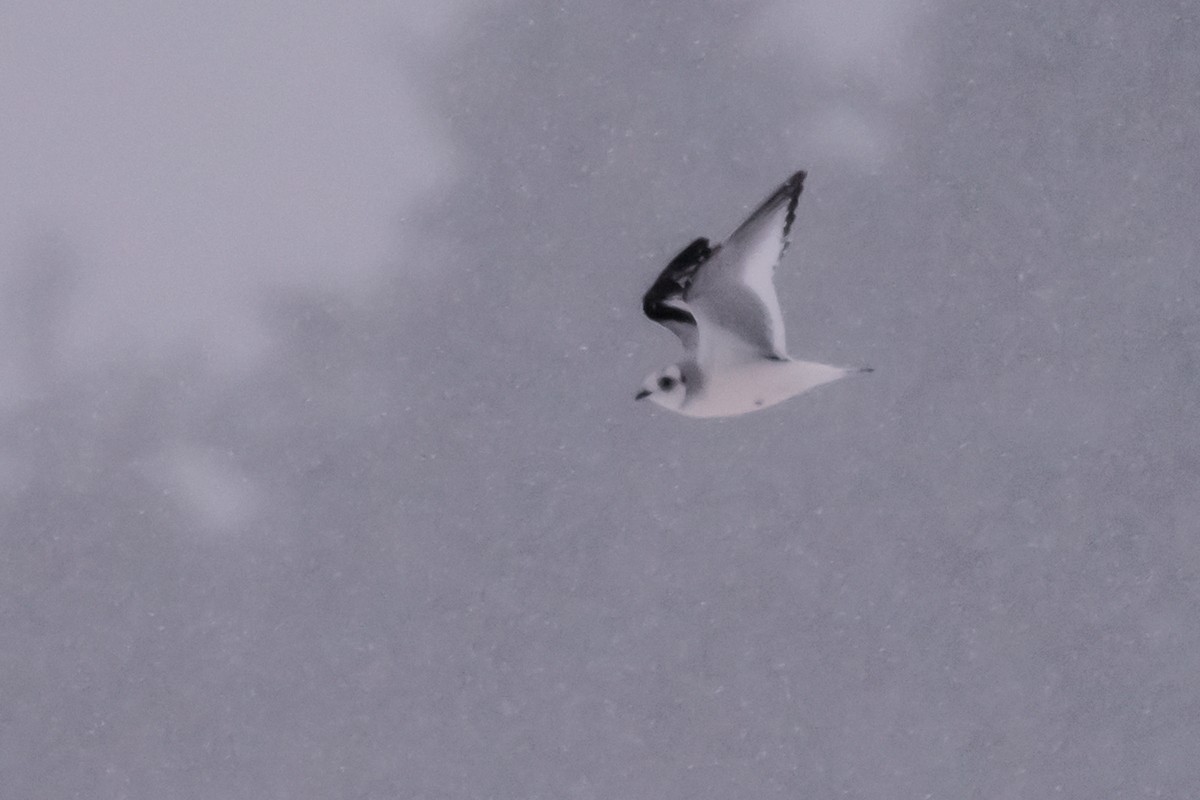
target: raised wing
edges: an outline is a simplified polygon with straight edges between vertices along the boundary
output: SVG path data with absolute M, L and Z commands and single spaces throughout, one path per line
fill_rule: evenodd
M 700 237 L 683 249 L 664 269 L 643 297 L 643 310 L 647 317 L 667 328 L 678 336 L 688 352 L 694 352 L 698 345 L 697 321 L 686 303 L 686 295 L 699 269 L 710 257 L 713 252 L 707 239 Z
M 748 356 L 787 359 L 783 319 L 774 284 L 774 271 L 786 248 L 806 173 L 800 170 L 783 183 L 725 242 L 713 251 L 703 269 L 696 271 L 682 296 L 697 321 L 701 337 L 702 359 L 726 360 Z M 711 336 L 704 333 L 707 327 L 716 327 Z

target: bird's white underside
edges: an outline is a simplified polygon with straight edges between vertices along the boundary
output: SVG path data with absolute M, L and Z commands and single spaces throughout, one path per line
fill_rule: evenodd
M 767 408 L 816 387 L 842 378 L 854 370 L 814 362 L 794 361 L 772 361 L 759 359 L 726 366 L 720 369 L 706 372 L 704 390 L 677 410 L 684 415 L 695 417 L 711 417 L 734 416 Z

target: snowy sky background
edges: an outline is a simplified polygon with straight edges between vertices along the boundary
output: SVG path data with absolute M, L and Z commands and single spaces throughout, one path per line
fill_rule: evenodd
M 1200 786 L 1200 209 L 1200 10 L 1193 2 L 1028 4 L 891 2 L 488 2 L 218 3 L 183 8 L 145 2 L 18 4 L 0 11 L 0 501 L 0 774 L 14 796 L 289 798 L 1002 798 L 1192 797 Z M 810 174 L 778 285 L 794 355 L 877 369 L 747 418 L 695 422 L 631 401 L 643 375 L 677 357 L 675 339 L 640 316 L 640 295 L 668 258 L 698 234 L 719 238 L 796 167 Z

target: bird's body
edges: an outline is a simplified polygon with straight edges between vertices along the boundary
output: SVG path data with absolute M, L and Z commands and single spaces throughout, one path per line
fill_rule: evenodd
M 773 280 L 775 267 L 784 253 L 806 174 L 801 170 L 790 177 L 722 244 L 712 246 L 707 239 L 696 239 L 671 261 L 643 297 L 645 315 L 678 335 L 689 357 L 648 377 L 636 398 L 647 397 L 660 406 L 691 417 L 733 416 L 769 407 L 815 387 L 862 370 L 794 360 L 787 355 L 782 315 Z
M 692 366 L 701 376 L 698 382 L 689 384 L 697 387 L 677 410 L 682 415 L 701 418 L 733 416 L 767 408 L 818 386 L 838 379 L 853 371 L 820 363 L 790 360 L 757 359 L 730 365 L 723 369 L 703 371 L 698 365 L 683 365 L 684 375 Z

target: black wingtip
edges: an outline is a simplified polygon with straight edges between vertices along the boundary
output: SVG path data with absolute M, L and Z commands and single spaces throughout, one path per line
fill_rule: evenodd
M 690 243 L 669 263 L 664 273 L 674 274 L 680 272 L 685 272 L 689 278 L 697 267 L 711 256 L 712 250 L 709 240 L 701 236 Z
M 685 296 L 698 268 L 710 258 L 713 251 L 707 238 L 700 237 L 694 240 L 675 257 L 662 272 L 643 297 L 643 310 L 646 316 L 652 320 L 661 323 L 676 322 L 694 326 L 696 322 L 692 314 L 667 302 Z
M 785 219 L 783 235 L 784 241 L 783 252 L 785 252 L 789 243 L 790 232 L 796 217 L 796 210 L 807 174 L 806 170 L 798 170 L 787 180 L 781 188 L 781 193 L 789 198 Z

